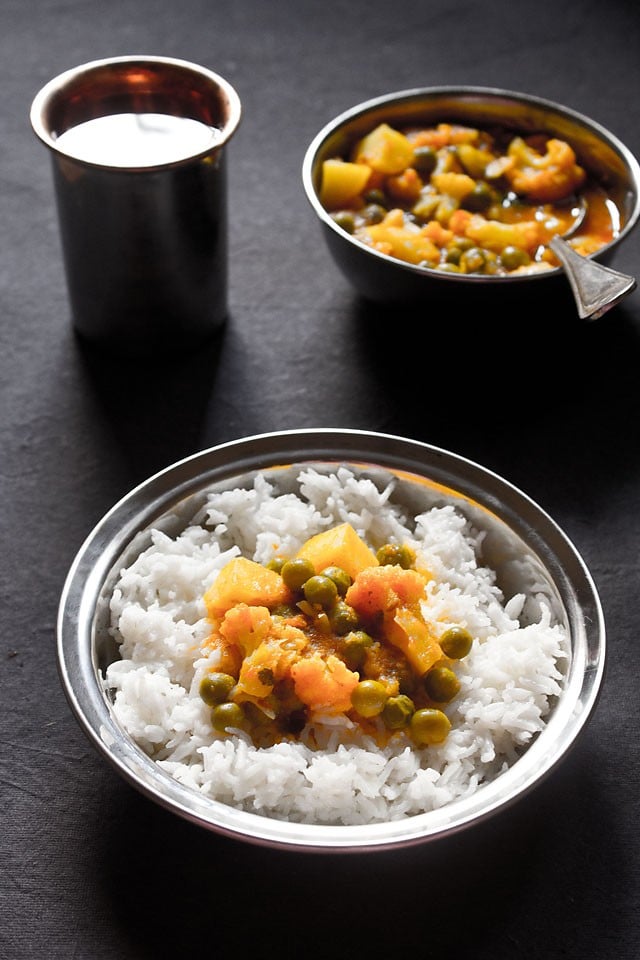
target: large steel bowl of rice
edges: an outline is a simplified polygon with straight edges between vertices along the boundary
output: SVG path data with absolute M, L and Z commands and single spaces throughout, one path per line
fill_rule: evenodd
M 596 706 L 604 668 L 605 634 L 600 600 L 589 572 L 571 540 L 539 506 L 508 481 L 459 455 L 416 441 L 372 432 L 320 429 L 265 434 L 218 445 L 174 464 L 135 488 L 109 511 L 85 540 L 66 578 L 57 619 L 60 676 L 72 710 L 91 742 L 129 784 L 165 808 L 207 829 L 248 842 L 281 848 L 345 852 L 405 847 L 443 837 L 496 815 L 549 775 L 573 746 Z

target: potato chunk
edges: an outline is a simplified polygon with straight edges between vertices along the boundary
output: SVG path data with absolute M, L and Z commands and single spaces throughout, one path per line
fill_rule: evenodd
M 242 603 L 258 606 L 272 607 L 278 604 L 288 602 L 291 594 L 279 574 L 251 560 L 241 557 L 232 559 L 220 572 L 204 597 L 209 617 L 213 619 L 221 618 L 232 606 Z
M 353 579 L 363 570 L 369 567 L 375 567 L 379 564 L 375 555 L 350 524 L 344 523 L 310 538 L 298 552 L 297 557 L 307 559 L 314 567 L 317 573 L 330 566 L 337 566 L 343 569 Z
M 320 201 L 327 210 L 335 210 L 348 205 L 362 192 L 371 174 L 370 168 L 364 164 L 347 162 L 339 159 L 330 159 L 323 162 L 322 169 L 322 177 L 319 197 Z
M 416 570 L 406 570 L 396 565 L 384 565 L 373 569 L 366 569 L 357 577 L 347 592 L 345 600 L 362 616 L 371 617 L 379 613 L 386 613 L 399 607 L 415 604 L 424 596 L 425 584 L 425 577 Z
M 366 164 L 372 169 L 379 173 L 386 175 L 399 174 L 412 164 L 414 156 L 414 147 L 405 135 L 384 123 L 376 128 L 361 140 L 356 149 L 355 156 L 356 162 Z
M 422 618 L 414 611 L 404 607 L 400 607 L 385 618 L 385 630 L 387 639 L 404 653 L 415 672 L 420 676 L 424 675 L 443 655 L 438 641 Z

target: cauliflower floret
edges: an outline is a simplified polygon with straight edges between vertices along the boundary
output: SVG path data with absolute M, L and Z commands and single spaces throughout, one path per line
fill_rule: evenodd
M 560 200 L 575 192 L 586 180 L 586 172 L 576 163 L 576 155 L 568 143 L 552 138 L 546 142 L 546 153 L 540 154 L 520 137 L 515 137 L 510 144 L 506 155 L 514 162 L 503 173 L 516 193 L 523 195 L 534 201 L 549 202 Z
M 534 220 L 529 220 L 512 223 L 504 223 L 494 220 L 489 220 L 478 214 L 473 214 L 468 220 L 463 234 L 480 246 L 493 251 L 499 253 L 509 246 L 514 246 L 533 254 L 537 248 L 545 241 L 546 237 L 542 224 Z

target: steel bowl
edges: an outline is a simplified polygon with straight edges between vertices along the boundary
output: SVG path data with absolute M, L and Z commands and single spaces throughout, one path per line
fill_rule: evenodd
M 223 444 L 175 463 L 136 487 L 110 510 L 87 537 L 70 568 L 61 596 L 58 619 L 58 663 L 61 680 L 72 711 L 95 748 L 129 784 L 168 810 L 211 831 L 251 843 L 305 851 L 353 852 L 408 847 L 458 832 L 501 812 L 541 782 L 564 758 L 591 717 L 598 698 L 605 662 L 605 630 L 599 596 L 580 554 L 555 522 L 527 495 L 491 471 L 454 453 L 402 437 L 352 430 L 317 429 L 264 434 Z M 484 532 L 484 560 L 495 569 L 506 596 L 521 591 L 543 593 L 556 621 L 567 627 L 571 649 L 562 690 L 541 733 L 511 768 L 472 795 L 437 810 L 391 822 L 352 826 L 333 826 L 293 823 L 239 810 L 204 796 L 170 777 L 127 736 L 117 721 L 101 680 L 105 669 L 119 654 L 108 630 L 108 604 L 118 572 L 149 544 L 152 526 L 175 537 L 201 508 L 208 490 L 251 485 L 257 471 L 268 471 L 269 478 L 285 489 L 303 463 L 323 470 L 343 463 L 386 482 L 392 475 L 398 484 L 394 495 L 415 513 L 450 502 Z
M 371 248 L 341 229 L 322 205 L 318 195 L 323 160 L 336 156 L 347 156 L 351 146 L 382 122 L 401 127 L 417 123 L 451 122 L 483 127 L 497 125 L 523 134 L 543 132 L 570 142 L 582 166 L 611 193 L 621 215 L 622 224 L 617 236 L 589 258 L 607 264 L 636 225 L 640 212 L 640 166 L 631 151 L 612 133 L 593 120 L 565 106 L 535 96 L 493 88 L 448 86 L 410 89 L 381 96 L 356 105 L 329 121 L 316 135 L 305 152 L 302 169 L 302 183 L 309 202 L 318 219 L 329 251 L 338 268 L 359 294 L 375 302 L 425 303 L 440 300 L 452 305 L 457 302 L 495 305 L 501 303 L 512 305 L 555 296 L 571 301 L 571 291 L 562 267 L 526 275 L 492 276 L 450 273 L 406 263 Z

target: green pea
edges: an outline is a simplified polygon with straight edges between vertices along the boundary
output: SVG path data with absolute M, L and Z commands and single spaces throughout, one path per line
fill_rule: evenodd
M 415 710 L 415 706 L 412 700 L 406 695 L 398 695 L 388 699 L 385 704 L 382 711 L 382 720 L 387 728 L 393 730 L 401 729 L 409 723 L 411 717 Z
M 376 204 L 382 207 L 387 207 L 387 200 L 384 191 L 378 188 L 373 188 L 366 192 L 363 198 L 366 204 Z
M 352 583 L 352 578 L 345 570 L 340 567 L 334 566 L 329 566 L 321 571 L 321 575 L 329 578 L 335 583 L 339 596 L 344 597 L 348 589 Z
M 514 270 L 521 266 L 524 266 L 530 263 L 530 257 L 528 253 L 521 248 L 514 246 L 506 246 L 500 255 L 500 261 L 505 269 L 510 270 Z
M 380 223 L 384 218 L 388 212 L 386 208 L 378 204 L 369 204 L 362 209 L 362 216 L 367 224 L 373 224 Z
M 364 631 L 351 631 L 344 636 L 342 647 L 342 651 L 347 665 L 351 670 L 358 670 L 364 665 L 367 651 L 372 645 L 373 641 L 370 635 Z
M 354 708 L 362 717 L 369 718 L 377 716 L 381 713 L 388 699 L 388 694 L 385 685 L 379 681 L 373 680 L 364 680 L 357 684 L 352 693 L 351 697 L 351 701 Z
M 415 561 L 415 553 L 406 545 L 393 544 L 389 543 L 384 545 L 377 550 L 376 557 L 380 565 L 399 565 L 404 569 L 408 569 L 412 567 Z
M 303 590 L 305 598 L 309 603 L 318 604 L 326 608 L 330 608 L 335 602 L 338 596 L 337 587 L 333 580 L 326 576 L 320 575 L 314 575 L 304 583 Z
M 485 267 L 486 261 L 486 256 L 483 250 L 477 247 L 473 247 L 462 253 L 459 264 L 465 273 L 481 273 Z
M 343 636 L 353 630 L 357 630 L 360 625 L 359 618 L 355 610 L 343 600 L 338 600 L 329 612 L 329 618 L 331 626 L 336 634 Z
M 285 562 L 284 558 L 278 557 L 274 557 L 266 563 L 266 567 L 271 570 L 277 573 L 281 574 L 282 568 Z
M 301 589 L 307 580 L 316 574 L 312 563 L 303 557 L 287 561 L 283 566 L 281 572 L 281 576 L 287 587 L 293 591 Z
M 419 146 L 414 149 L 414 154 L 412 164 L 413 168 L 424 178 L 430 176 L 436 168 L 437 162 L 437 152 L 433 147 L 427 146 Z
M 346 232 L 352 235 L 355 229 L 355 216 L 349 211 L 340 211 L 332 214 L 332 218 L 337 225 Z
M 230 693 L 236 682 L 234 678 L 227 674 L 219 672 L 213 672 L 205 675 L 202 679 L 199 686 L 199 695 L 206 704 L 210 706 L 214 706 L 227 700 Z
M 455 673 L 449 668 L 445 666 L 434 666 L 425 674 L 422 681 L 425 691 L 431 700 L 440 703 L 447 703 L 453 699 L 459 691 L 460 687 L 460 683 Z
M 411 717 L 409 724 L 410 733 L 415 742 L 420 746 L 435 745 L 444 741 L 449 733 L 451 726 L 449 719 L 442 711 L 434 708 L 424 708 L 416 711 Z
M 458 626 L 452 626 L 443 633 L 439 641 L 441 649 L 446 656 L 451 659 L 461 659 L 469 653 L 472 645 L 473 639 L 469 631 L 462 627 Z
M 211 711 L 211 717 L 213 728 L 219 732 L 225 732 L 231 728 L 242 728 L 245 722 L 245 716 L 242 707 L 238 704 L 231 702 L 217 704 Z
M 483 181 L 478 181 L 471 192 L 464 197 L 461 201 L 461 206 L 466 209 L 473 212 L 479 212 L 486 211 L 496 199 L 494 192 L 488 184 Z
M 482 272 L 486 275 L 495 275 L 498 271 L 500 265 L 498 256 L 495 252 L 488 250 L 484 250 L 485 258 L 485 265 Z

